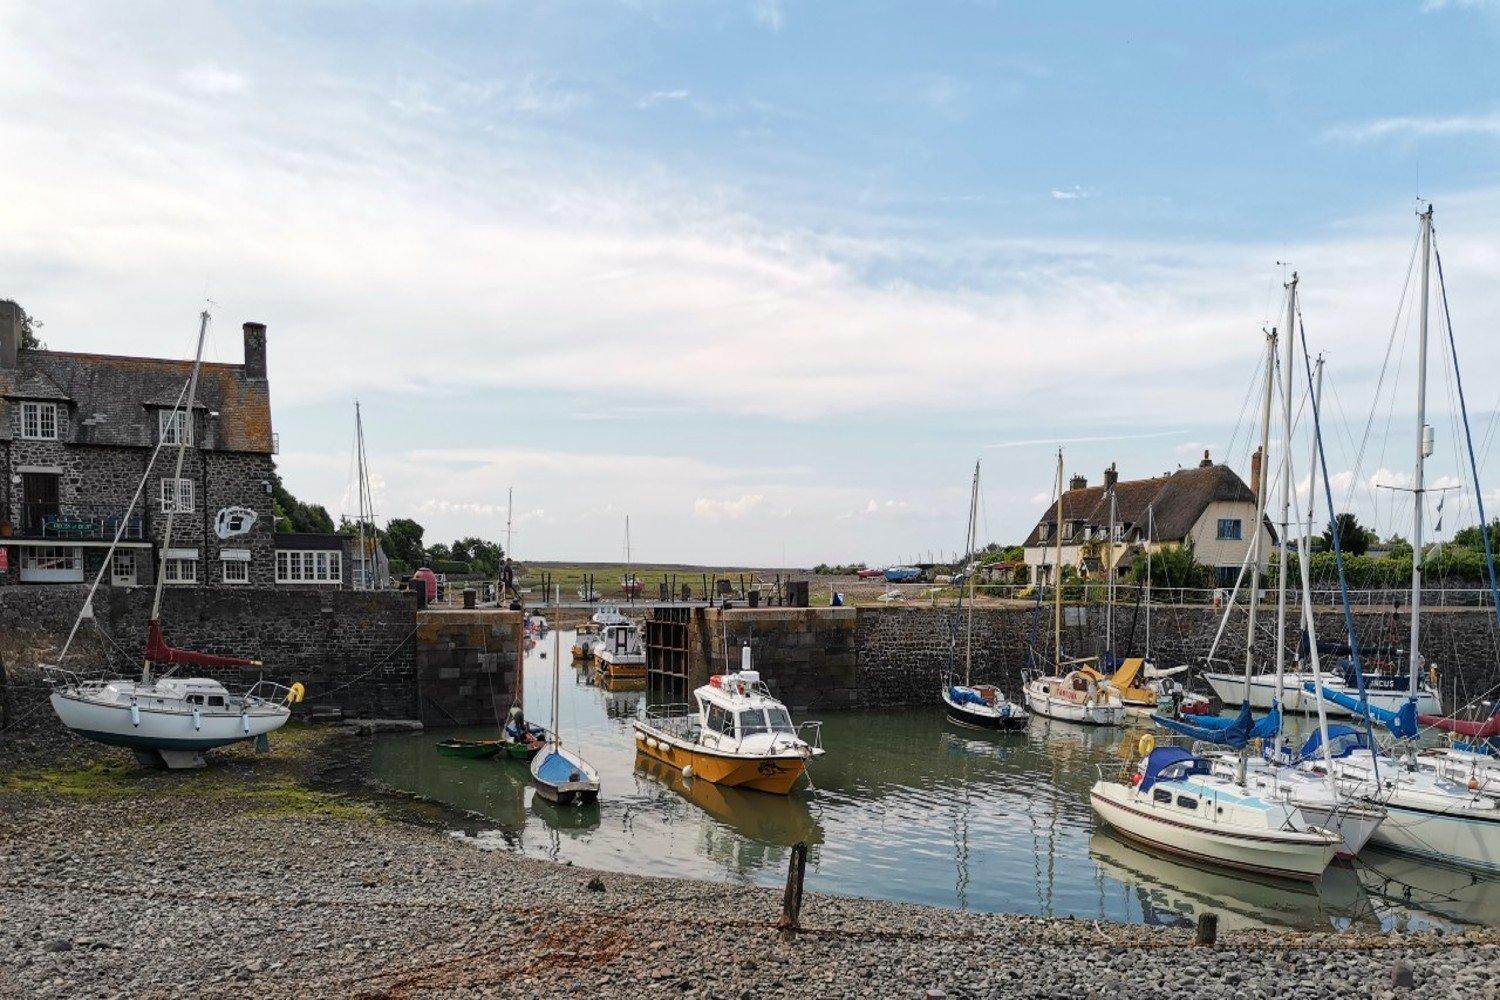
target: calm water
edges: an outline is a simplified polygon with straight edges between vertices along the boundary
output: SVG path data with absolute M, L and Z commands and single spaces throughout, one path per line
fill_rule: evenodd
M 525 765 L 498 760 L 464 761 L 437 756 L 438 731 L 381 738 L 375 746 L 373 772 L 388 785 L 427 795 L 476 818 L 454 821 L 455 835 L 473 837 L 481 846 L 513 850 L 604 869 L 768 885 L 783 884 L 790 844 L 809 843 L 808 887 L 822 891 L 976 909 L 1153 923 L 1192 923 L 1203 908 L 1216 911 L 1226 926 L 1452 926 L 1459 923 L 1500 924 L 1500 884 L 1384 854 L 1373 854 L 1356 869 L 1335 864 L 1315 889 L 1209 872 L 1137 849 L 1098 829 L 1086 796 L 1098 762 L 1113 760 L 1140 736 L 1137 730 L 1095 729 L 1034 718 L 1025 734 L 981 735 L 946 724 L 939 709 L 822 715 L 826 755 L 812 769 L 816 787 L 782 797 L 722 788 L 637 758 L 629 723 L 645 706 L 644 692 L 609 692 L 588 684 L 570 662 L 571 632 L 562 636 L 561 730 L 601 773 L 602 801 L 597 808 L 558 810 L 533 794 Z M 526 716 L 544 722 L 550 713 L 553 645 L 550 634 L 526 660 Z

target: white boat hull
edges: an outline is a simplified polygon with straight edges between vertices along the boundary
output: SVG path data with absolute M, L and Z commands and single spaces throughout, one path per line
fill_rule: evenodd
M 51 695 L 51 704 L 62 723 L 79 736 L 101 743 L 143 751 L 158 751 L 170 766 L 201 766 L 201 752 L 258 737 L 280 729 L 290 718 L 290 708 L 284 705 L 264 704 L 244 712 L 193 711 L 138 705 L 134 714 L 129 705 L 107 704 L 59 691 Z
M 1091 804 L 1102 819 L 1124 836 L 1165 852 L 1230 868 L 1303 881 L 1317 880 L 1333 859 L 1340 845 L 1336 836 L 1325 831 L 1291 831 L 1257 830 L 1218 824 L 1211 820 L 1193 821 L 1174 812 L 1171 816 L 1157 813 L 1150 800 L 1121 783 L 1100 780 L 1090 791 Z
M 1402 804 L 1400 795 L 1386 802 L 1387 818 L 1374 833 L 1372 842 L 1383 847 L 1429 859 L 1500 875 L 1500 815 L 1478 816 L 1459 810 L 1442 810 Z
M 1112 726 L 1122 724 L 1126 716 L 1124 707 L 1118 703 L 1099 703 L 1089 704 L 1056 697 L 1042 690 L 1039 682 L 1031 682 L 1025 688 L 1026 706 L 1031 713 L 1055 719 L 1089 725 Z
M 1311 683 L 1314 679 L 1310 673 L 1286 673 L 1283 677 L 1282 711 L 1313 713 L 1317 711 L 1317 697 L 1303 688 L 1303 682 Z M 1245 695 L 1244 674 L 1206 672 L 1202 676 L 1226 706 L 1237 706 L 1243 702 Z M 1276 690 L 1275 676 L 1252 676 L 1250 686 L 1250 704 L 1253 709 L 1270 710 Z M 1403 691 L 1367 691 L 1367 700 L 1372 706 L 1389 711 L 1399 710 L 1407 701 L 1407 693 Z M 1418 690 L 1417 711 L 1424 714 L 1441 714 L 1441 704 L 1437 694 L 1424 686 Z M 1359 691 L 1340 682 L 1334 683 L 1325 674 L 1323 687 L 1357 698 Z M 1348 717 L 1351 713 L 1330 701 L 1324 700 L 1325 714 L 1330 717 Z

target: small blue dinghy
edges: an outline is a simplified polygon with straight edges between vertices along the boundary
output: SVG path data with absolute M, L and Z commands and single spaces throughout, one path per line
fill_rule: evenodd
M 560 630 L 553 630 L 555 647 L 553 660 L 552 727 L 546 738 L 546 743 L 531 760 L 531 772 L 538 794 L 559 805 L 590 804 L 597 801 L 600 788 L 598 772 L 572 749 L 564 747 L 558 730 L 559 692 Z

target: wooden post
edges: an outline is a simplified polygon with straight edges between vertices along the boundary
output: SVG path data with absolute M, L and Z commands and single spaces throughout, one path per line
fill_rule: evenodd
M 1197 924 L 1195 943 L 1200 946 L 1212 946 L 1216 943 L 1218 919 L 1215 913 L 1204 913 L 1199 916 Z
M 807 853 L 807 843 L 800 841 L 792 847 L 784 896 L 782 913 L 776 925 L 779 930 L 790 932 L 800 930 L 800 908 L 802 900 Z

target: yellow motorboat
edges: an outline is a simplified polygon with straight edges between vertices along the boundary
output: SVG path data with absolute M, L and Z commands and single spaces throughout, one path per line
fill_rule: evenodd
M 784 704 L 773 697 L 755 670 L 744 669 L 735 673 L 717 675 L 694 692 L 696 706 L 676 705 L 648 707 L 645 718 L 634 723 L 637 751 L 681 771 L 684 777 L 729 786 L 787 795 L 812 760 L 822 755 L 820 722 L 805 722 L 795 727 Z

